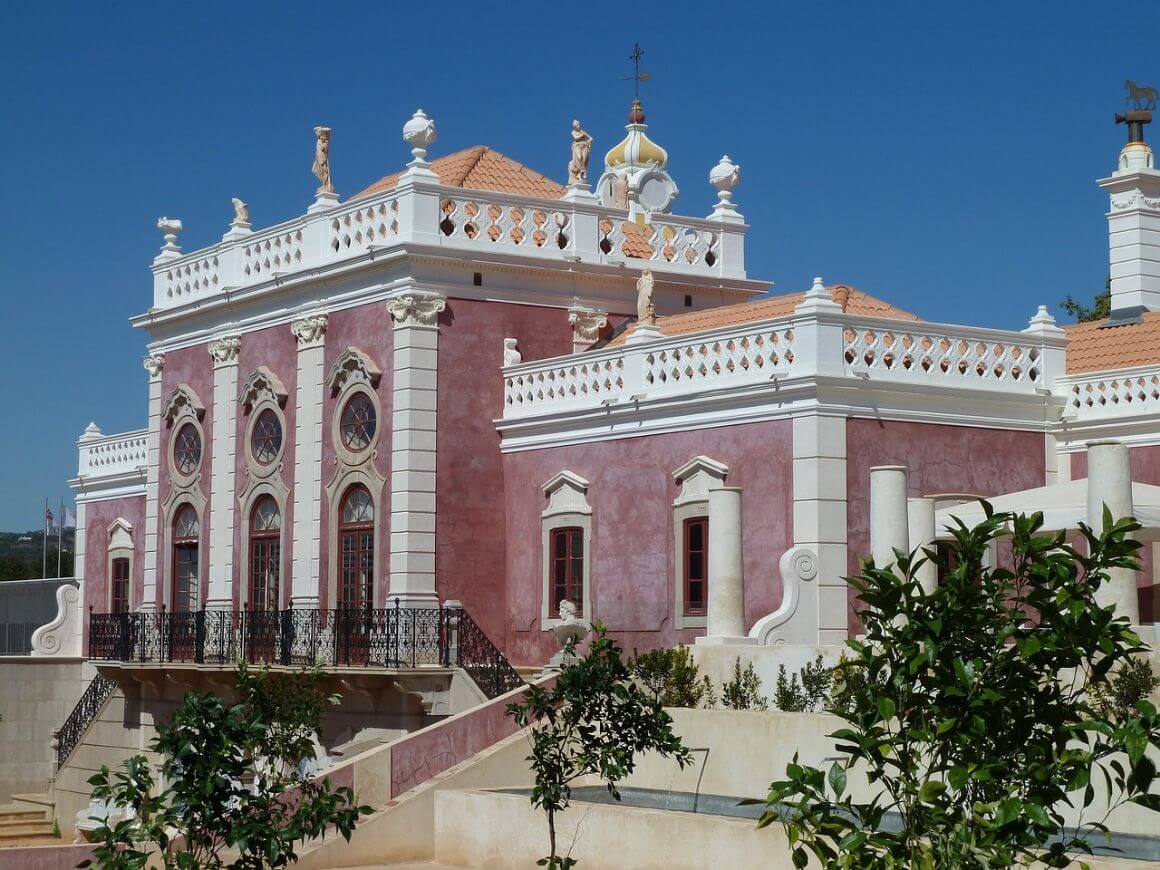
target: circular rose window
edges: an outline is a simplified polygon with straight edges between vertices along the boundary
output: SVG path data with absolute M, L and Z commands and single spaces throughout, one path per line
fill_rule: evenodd
M 376 429 L 376 410 L 370 398 L 364 393 L 357 393 L 345 404 L 341 417 L 341 436 L 344 444 L 349 450 L 357 452 L 367 448 L 373 440 Z
M 282 443 L 282 427 L 277 415 L 272 409 L 266 408 L 259 415 L 254 424 L 251 435 L 251 449 L 255 460 L 262 465 L 268 465 L 275 461 L 279 454 Z
M 201 438 L 199 432 L 193 424 L 187 423 L 178 430 L 175 438 L 173 455 L 176 469 L 180 474 L 188 476 L 194 474 L 200 465 L 202 450 Z

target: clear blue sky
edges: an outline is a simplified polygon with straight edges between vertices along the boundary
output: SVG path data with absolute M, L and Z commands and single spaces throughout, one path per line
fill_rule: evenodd
M 313 124 L 333 126 L 332 164 L 339 194 L 350 194 L 406 161 L 399 127 L 419 105 L 438 121 L 435 156 L 482 142 L 562 180 L 574 116 L 596 137 L 597 155 L 619 140 L 630 95 L 627 54 L 639 39 L 653 80 L 642 87 L 652 135 L 669 150 L 682 213 L 706 214 L 713 198 L 705 173 L 727 151 L 744 169 L 736 200 L 750 223 L 748 270 L 784 292 L 804 288 L 814 274 L 852 283 L 932 319 L 1020 328 L 1038 304 L 1098 292 L 1106 277 L 1105 196 L 1092 181 L 1111 172 L 1124 132 L 1112 126 L 1125 79 L 1160 84 L 1160 3 L 1148 2 L 1119 9 L 1096 3 L 781 3 L 759 4 L 442 3 L 20 3 L 5 12 L 0 84 L 6 133 L 0 146 L 0 289 L 3 307 L 0 379 L 5 410 L 0 428 L 0 530 L 39 527 L 42 497 L 67 494 L 66 480 L 75 473 L 75 439 L 91 418 L 109 434 L 145 424 L 144 337 L 126 323 L 151 302 L 149 263 L 159 246 L 158 215 L 182 217 L 186 251 L 217 241 L 228 224 L 232 194 L 248 200 L 257 227 L 301 213 L 312 197 Z

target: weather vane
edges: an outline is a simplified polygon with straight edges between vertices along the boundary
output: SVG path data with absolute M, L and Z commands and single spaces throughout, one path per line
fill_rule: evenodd
M 634 67 L 634 75 L 627 77 L 623 77 L 622 80 L 630 80 L 634 81 L 634 98 L 639 99 L 639 83 L 650 81 L 651 75 L 647 72 L 641 72 L 640 67 L 641 59 L 645 52 L 640 48 L 639 43 L 634 43 L 634 49 L 629 58 L 633 63 Z
M 1156 110 L 1158 93 L 1156 87 L 1144 87 L 1138 86 L 1131 80 L 1125 80 L 1125 87 L 1128 92 L 1124 102 L 1130 110 L 1139 111 Z

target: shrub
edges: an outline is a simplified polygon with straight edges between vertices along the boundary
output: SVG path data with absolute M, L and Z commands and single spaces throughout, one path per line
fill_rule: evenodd
M 761 681 L 751 662 L 742 670 L 739 655 L 734 664 L 732 679 L 722 685 L 722 704 L 725 708 L 742 710 L 746 709 L 763 710 L 768 710 L 768 701 L 761 693 Z
M 1153 691 L 1160 686 L 1160 680 L 1153 671 L 1150 661 L 1142 656 L 1124 660 L 1109 682 L 1098 681 L 1088 687 L 1093 705 L 1102 717 L 1114 722 L 1121 722 L 1136 717 L 1139 712 L 1137 703 L 1146 700 Z
M 702 676 L 687 647 L 679 646 L 671 649 L 660 649 L 634 656 L 629 662 L 629 667 L 633 674 L 662 706 L 695 708 L 702 705 L 711 706 L 715 701 L 715 695 L 712 685 L 707 676 Z
M 1081 527 L 1087 554 L 1068 546 L 1064 534 L 1044 534 L 1042 515 L 995 514 L 986 505 L 984 522 L 971 530 L 959 523 L 949 553 L 936 555 L 946 580 L 927 595 L 913 575 L 929 555 L 899 553 L 896 571 L 869 565 L 851 581 L 865 605 L 866 642 L 849 641 L 853 666 L 866 676 L 866 692 L 848 694 L 844 726 L 832 734 L 843 757 L 826 771 L 794 761 L 787 766 L 785 779 L 772 783 L 760 825 L 784 818 L 795 867 L 805 867 L 811 852 L 825 867 L 950 867 L 1067 866 L 1075 853 L 1091 853 L 1090 834 L 1102 828 L 1109 812 L 1128 801 L 1160 811 L 1160 795 L 1150 793 L 1156 770 L 1147 748 L 1160 746 L 1160 718 L 1149 701 L 1139 701 L 1133 717 L 1116 722 L 1091 704 L 1083 686 L 1107 686 L 1114 669 L 1144 649 L 1125 618 L 1098 604 L 1094 596 L 1113 568 L 1139 568 L 1133 554 L 1141 546 L 1128 535 L 1141 527 L 1130 519 L 1114 522 L 1106 510 L 1102 534 Z M 855 801 L 846 791 L 847 771 L 856 763 L 881 790 L 870 802 Z M 1011 542 L 1011 567 L 987 567 L 986 550 L 1001 534 Z M 1098 781 L 1107 795 L 1108 811 L 1088 819 Z M 1072 801 L 1080 811 L 1080 824 L 1065 827 L 1062 811 Z M 901 826 L 883 823 L 888 812 L 901 817 Z
M 828 699 L 831 680 L 831 670 L 824 665 L 822 656 L 818 655 L 813 662 L 807 662 L 798 674 L 790 675 L 787 681 L 787 672 L 784 664 L 779 665 L 774 697 L 774 704 L 778 709 L 788 712 L 813 712 L 824 707 Z

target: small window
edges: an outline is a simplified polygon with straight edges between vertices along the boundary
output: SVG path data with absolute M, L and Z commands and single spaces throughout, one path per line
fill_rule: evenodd
M 172 611 L 177 612 L 188 612 L 198 609 L 200 600 L 199 544 L 200 524 L 196 510 L 189 504 L 181 508 L 174 521 L 173 530 L 173 564 Z
M 708 561 L 708 517 L 697 517 L 684 520 L 684 615 L 689 616 L 705 616 L 707 611 Z
M 344 609 L 368 609 L 374 607 L 374 504 L 369 492 L 364 486 L 356 485 L 348 491 L 342 503 L 338 540 L 339 546 L 339 575 L 338 607 Z
M 375 407 L 369 396 L 360 391 L 349 399 L 343 409 L 341 417 L 341 435 L 344 445 L 351 451 L 358 452 L 367 448 L 371 443 L 375 435 L 377 419 Z
M 557 528 L 551 531 L 551 608 L 550 613 L 553 618 L 559 617 L 560 604 L 566 599 L 574 604 L 579 615 L 583 615 L 584 585 L 584 534 L 582 529 L 577 527 Z
M 276 413 L 270 407 L 262 410 L 254 424 L 251 436 L 251 449 L 255 461 L 262 465 L 269 465 L 275 461 L 280 453 L 282 442 L 282 430 L 281 423 Z
M 200 465 L 202 453 L 201 435 L 192 423 L 186 423 L 176 432 L 174 447 L 174 460 L 178 473 L 187 476 L 194 474 Z
M 691 308 L 693 303 L 692 296 L 687 293 L 684 297 L 684 307 Z
M 130 560 L 126 558 L 114 558 L 111 564 L 112 571 L 111 584 L 111 612 L 116 613 L 125 613 L 129 611 L 129 582 Z

